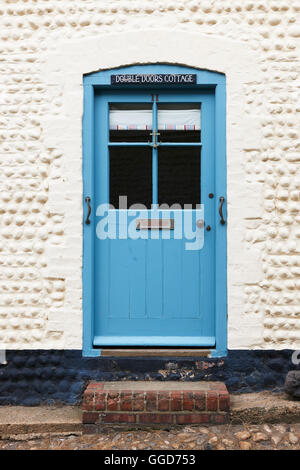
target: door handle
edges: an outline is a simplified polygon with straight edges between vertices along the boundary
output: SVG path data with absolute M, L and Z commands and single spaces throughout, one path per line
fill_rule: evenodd
M 226 222 L 223 216 L 223 205 L 225 201 L 225 199 L 222 195 L 219 199 L 220 203 L 219 208 L 220 221 L 223 226 Z
M 85 200 L 86 202 L 88 207 L 88 211 L 87 216 L 85 220 L 85 224 L 90 224 L 90 218 L 91 210 L 91 206 L 90 204 L 91 198 L 87 196 L 86 198 L 85 196 Z

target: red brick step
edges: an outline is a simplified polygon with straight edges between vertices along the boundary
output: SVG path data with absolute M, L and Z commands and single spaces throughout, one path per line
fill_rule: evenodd
M 85 390 L 82 407 L 83 412 L 82 419 L 87 431 L 93 432 L 94 427 L 100 424 L 161 425 L 184 424 L 223 424 L 229 421 L 230 398 L 225 384 L 220 382 L 184 382 L 127 381 L 123 382 L 91 382 Z

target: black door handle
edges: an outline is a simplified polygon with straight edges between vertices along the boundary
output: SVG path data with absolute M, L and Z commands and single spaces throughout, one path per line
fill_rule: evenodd
M 223 205 L 225 201 L 225 199 L 222 195 L 219 199 L 220 203 L 219 210 L 220 219 L 221 219 L 220 221 L 223 226 L 226 222 L 223 216 Z
M 91 207 L 90 203 L 91 199 L 90 197 L 85 197 L 85 201 L 86 201 L 88 207 L 88 211 L 87 216 L 85 220 L 85 224 L 90 224 L 90 217 L 91 211 Z

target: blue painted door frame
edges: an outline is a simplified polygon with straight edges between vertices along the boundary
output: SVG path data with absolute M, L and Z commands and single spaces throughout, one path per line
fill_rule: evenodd
M 197 77 L 197 84 L 189 87 L 171 86 L 162 90 L 162 97 L 164 93 L 170 94 L 165 100 L 175 101 L 180 94 L 189 93 L 195 101 L 202 95 L 202 103 L 208 97 L 213 97 L 213 121 L 210 130 L 213 143 L 212 154 L 214 166 L 214 199 L 209 203 L 214 205 L 212 213 L 214 218 L 212 222 L 214 245 L 213 267 L 214 285 L 213 299 L 214 309 L 214 343 L 189 344 L 193 346 L 203 346 L 212 347 L 212 356 L 225 356 L 227 348 L 227 293 L 226 226 L 221 225 L 218 210 L 220 196 L 226 197 L 226 136 L 225 123 L 226 119 L 225 84 L 225 77 L 220 74 L 183 67 L 158 65 L 147 65 L 126 67 L 109 71 L 94 73 L 84 77 L 84 105 L 83 128 L 83 173 L 84 187 L 83 200 L 85 217 L 87 209 L 85 201 L 86 196 L 92 196 L 92 209 L 90 225 L 84 224 L 83 233 L 83 308 L 84 315 L 83 328 L 83 356 L 97 356 L 101 355 L 101 349 L 95 346 L 95 332 L 99 331 L 99 319 L 95 314 L 95 276 L 96 268 L 95 263 L 102 262 L 94 256 L 96 252 L 95 241 L 96 221 L 93 203 L 95 172 L 98 168 L 95 164 L 96 153 L 95 149 L 99 142 L 99 133 L 95 131 L 96 100 L 100 90 L 107 100 L 111 100 L 114 92 L 119 88 L 110 86 L 110 77 L 112 73 L 195 73 Z M 147 86 L 143 91 L 139 90 L 133 95 L 133 88 L 129 86 L 118 89 L 131 95 L 129 101 L 131 101 L 140 94 L 147 92 Z M 208 188 L 202 180 L 204 194 L 208 194 Z M 105 186 L 105 180 L 101 181 L 101 171 L 99 177 L 101 183 Z M 116 101 L 120 101 L 120 93 Z M 226 203 L 224 213 L 226 219 Z M 151 89 L 156 88 L 151 85 Z

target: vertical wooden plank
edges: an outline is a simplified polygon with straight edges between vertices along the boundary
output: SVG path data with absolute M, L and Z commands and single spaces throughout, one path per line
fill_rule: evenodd
M 110 271 L 110 262 L 111 240 L 107 239 L 102 241 L 98 245 L 96 250 L 97 254 L 97 260 L 101 260 L 101 269 L 97 269 L 97 271 L 95 274 L 95 284 L 94 291 L 95 289 L 94 300 L 95 298 L 94 313 L 95 318 L 94 322 L 95 332 L 101 331 L 103 324 L 105 320 L 108 315 L 109 309 L 110 281 L 111 274 Z
M 146 274 L 147 240 L 141 239 L 136 240 L 128 240 L 129 252 L 129 258 L 130 298 L 130 318 L 142 318 L 146 317 Z
M 186 251 L 183 242 L 182 250 L 184 250 L 182 270 L 182 274 L 183 284 L 182 288 L 183 292 L 183 301 L 182 318 L 199 318 L 200 314 L 199 294 L 200 284 L 200 268 L 199 251 Z
M 129 267 L 130 263 L 130 259 L 129 246 L 130 240 L 112 240 L 111 244 L 110 257 L 109 294 L 109 317 L 118 318 L 130 318 L 130 271 Z
M 163 314 L 163 242 L 160 238 L 156 240 L 152 240 L 148 243 L 146 265 L 146 302 L 147 318 L 162 318 Z M 159 236 L 159 230 L 157 230 L 158 234 Z
M 164 250 L 164 258 L 163 260 L 164 264 L 163 268 L 164 272 L 164 277 L 163 284 L 164 282 L 163 301 L 163 318 L 177 319 L 181 317 L 182 311 L 182 257 L 183 253 L 182 246 L 182 240 L 173 240 L 163 240 Z

